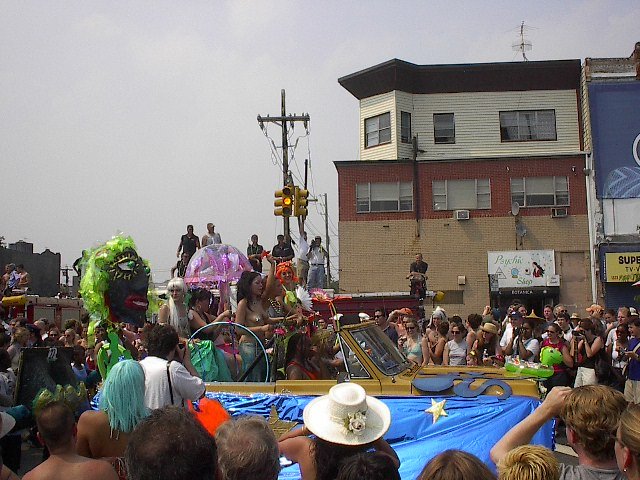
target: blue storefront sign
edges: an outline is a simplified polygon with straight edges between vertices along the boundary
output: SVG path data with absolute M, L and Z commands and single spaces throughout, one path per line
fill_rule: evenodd
M 589 96 L 597 195 L 600 198 L 640 198 L 640 81 L 602 84 L 593 83 L 589 85 Z

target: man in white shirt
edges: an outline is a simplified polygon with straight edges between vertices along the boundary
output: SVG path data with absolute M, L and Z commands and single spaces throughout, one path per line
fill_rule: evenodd
M 522 313 L 518 310 L 509 313 L 509 322 L 506 324 L 504 333 L 500 341 L 500 346 L 504 349 L 510 343 L 514 333 L 514 329 L 522 327 L 523 317 Z
M 627 307 L 619 307 L 617 317 L 618 325 L 625 325 L 629 323 L 631 315 L 630 309 Z M 615 341 L 616 337 L 616 329 L 612 329 L 607 336 L 605 346 L 608 347 Z
M 325 249 L 321 246 L 321 237 L 317 235 L 311 245 L 308 257 L 309 259 L 309 270 L 307 282 L 309 289 L 318 288 L 324 288 L 325 282 L 325 273 L 326 253 Z
M 297 260 L 297 275 L 301 286 L 305 287 L 307 283 L 307 279 L 309 268 L 309 262 L 308 257 L 310 248 L 307 239 L 307 232 L 305 231 L 303 222 L 299 218 L 299 231 L 298 252 L 296 256 Z
M 201 398 L 205 392 L 205 387 L 204 383 L 191 363 L 189 349 L 184 343 L 180 343 L 177 332 L 170 324 L 158 324 L 149 332 L 147 349 L 149 356 L 140 361 L 145 373 L 145 405 L 151 409 L 157 409 L 169 405 L 185 406 L 185 400 L 192 401 Z

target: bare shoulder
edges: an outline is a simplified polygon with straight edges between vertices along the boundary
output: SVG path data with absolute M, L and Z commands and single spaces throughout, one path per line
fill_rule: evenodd
M 310 438 L 305 436 L 300 436 L 296 437 L 290 438 L 279 442 L 279 447 L 280 451 L 285 457 L 294 462 L 299 463 L 305 458 L 309 457 L 311 453 L 312 442 Z
M 117 480 L 118 476 L 113 466 L 108 462 L 104 460 L 96 459 L 98 460 L 91 460 L 85 464 L 87 472 L 93 480 Z
M 79 417 L 78 425 L 82 424 L 80 423 L 90 424 L 92 425 L 101 421 L 103 416 L 105 415 L 104 412 L 100 411 L 91 410 L 87 410 L 81 414 L 80 419 Z

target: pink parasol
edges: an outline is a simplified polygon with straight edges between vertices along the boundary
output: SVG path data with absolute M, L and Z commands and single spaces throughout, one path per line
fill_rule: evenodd
M 198 250 L 191 258 L 187 267 L 184 279 L 185 283 L 191 287 L 212 288 L 216 285 L 220 291 L 220 307 L 227 303 L 229 296 L 229 283 L 239 279 L 243 271 L 251 271 L 252 267 L 246 256 L 233 246 L 224 244 L 215 244 L 206 246 Z

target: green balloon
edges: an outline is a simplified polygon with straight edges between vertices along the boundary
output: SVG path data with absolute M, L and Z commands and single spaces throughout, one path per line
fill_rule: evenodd
M 557 349 L 552 347 L 546 346 L 541 349 L 540 358 L 540 362 L 542 365 L 549 366 L 558 365 L 563 362 L 563 356 L 561 351 Z

